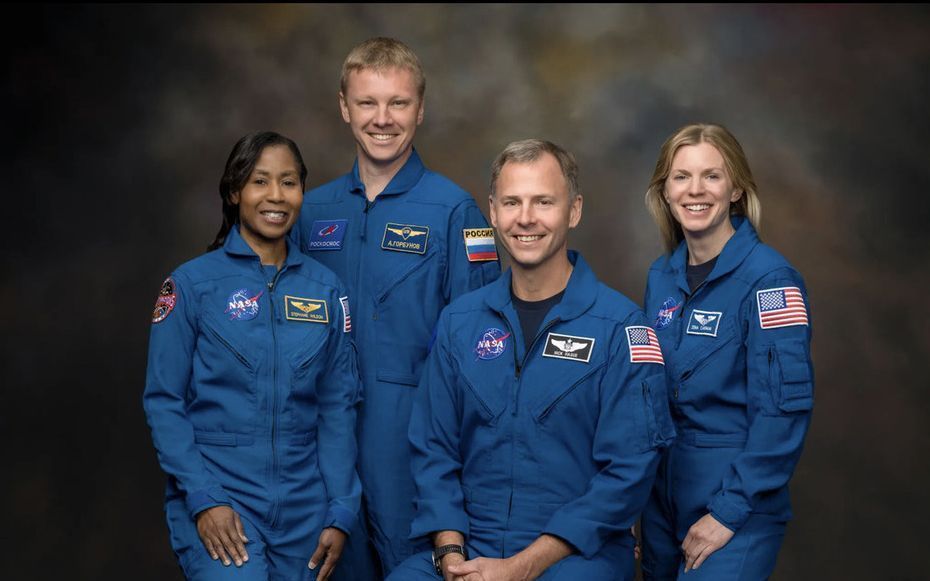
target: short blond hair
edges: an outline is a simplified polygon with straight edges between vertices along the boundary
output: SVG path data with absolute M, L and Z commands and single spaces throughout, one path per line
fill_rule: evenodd
M 582 195 L 579 183 L 579 171 L 577 163 L 573 155 L 563 148 L 551 142 L 537 139 L 528 139 L 513 142 L 507 145 L 494 161 L 491 168 L 490 193 L 491 197 L 495 195 L 497 183 L 501 172 L 506 163 L 531 163 L 536 161 L 545 153 L 552 155 L 558 162 L 569 191 L 570 200 Z
M 370 69 L 378 71 L 394 68 L 409 70 L 413 75 L 419 97 L 421 101 L 425 93 L 426 82 L 422 67 L 416 54 L 405 44 L 395 39 L 384 37 L 376 37 L 367 40 L 353 48 L 345 59 L 342 69 L 340 87 L 342 94 L 346 94 L 349 74 L 363 69 Z
M 743 191 L 741 197 L 729 207 L 731 215 L 745 215 L 758 232 L 761 218 L 761 207 L 755 182 L 745 154 L 737 139 L 724 126 L 713 124 L 690 124 L 679 129 L 662 145 L 655 169 L 645 196 L 646 205 L 661 233 L 666 251 L 673 252 L 684 238 L 682 228 L 673 215 L 664 195 L 665 183 L 670 173 L 672 161 L 678 150 L 684 146 L 707 143 L 715 147 L 720 153 L 724 161 L 724 166 L 735 188 Z

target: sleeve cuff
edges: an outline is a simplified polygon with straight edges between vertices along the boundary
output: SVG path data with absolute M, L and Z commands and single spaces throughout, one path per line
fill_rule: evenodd
M 707 507 L 711 515 L 723 525 L 735 533 L 746 523 L 752 510 L 745 503 L 735 498 L 734 495 L 727 495 L 726 492 L 721 492 L 714 497 Z
M 356 527 L 357 519 L 357 515 L 353 513 L 349 510 L 341 506 L 331 506 L 328 511 L 324 523 L 324 527 L 334 527 L 342 531 L 347 535 L 350 535 L 352 530 Z
M 418 511 L 411 526 L 411 533 L 409 538 L 412 540 L 424 537 L 436 531 L 451 530 L 459 531 L 467 538 L 470 532 L 468 518 L 463 509 L 451 507 L 446 502 L 426 501 L 420 500 L 417 507 Z
M 217 486 L 202 490 L 195 491 L 186 495 L 186 504 L 190 515 L 194 520 L 197 514 L 208 508 L 224 505 L 231 506 L 231 500 L 222 488 Z
M 576 550 L 586 559 L 594 557 L 603 546 L 603 541 L 596 531 L 597 527 L 593 526 L 591 522 L 583 522 L 555 515 L 541 532 L 547 534 L 555 536 L 572 546 Z

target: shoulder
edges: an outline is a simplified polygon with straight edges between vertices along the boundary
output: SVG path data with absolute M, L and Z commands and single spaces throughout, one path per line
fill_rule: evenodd
M 417 184 L 409 193 L 411 198 L 424 203 L 441 205 L 452 208 L 462 205 L 475 205 L 474 198 L 466 191 L 454 182 L 443 175 L 426 168 L 421 178 Z
M 602 320 L 607 324 L 619 325 L 636 324 L 641 324 L 645 321 L 642 309 L 633 301 L 625 295 L 599 281 L 595 290 L 596 296 L 595 302 L 589 311 L 588 315 Z
M 750 287 L 755 287 L 778 283 L 794 283 L 803 285 L 803 279 L 801 275 L 786 258 L 773 248 L 760 242 L 751 251 L 735 274 L 746 284 Z
M 666 276 L 674 272 L 671 262 L 671 254 L 667 253 L 664 253 L 654 260 L 649 269 L 648 274 L 649 278 Z
M 180 265 L 172 272 L 171 276 L 175 281 L 193 285 L 231 275 L 231 262 L 221 247 L 207 252 Z
M 336 293 L 345 294 L 345 287 L 340 278 L 330 269 L 307 254 L 300 253 L 302 260 L 296 271 L 298 275 L 310 281 Z M 291 251 L 299 252 L 296 249 Z
M 304 205 L 324 204 L 337 202 L 348 189 L 348 182 L 349 174 L 343 174 L 335 179 L 307 191 L 304 195 Z

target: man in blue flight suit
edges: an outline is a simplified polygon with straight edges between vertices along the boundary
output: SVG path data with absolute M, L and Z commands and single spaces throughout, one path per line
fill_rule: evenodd
M 434 550 L 413 556 L 394 571 L 390 581 L 418 579 L 506 579 L 617 580 L 634 578 L 632 525 L 646 501 L 663 447 L 673 438 L 660 347 L 642 312 L 628 299 L 599 282 L 579 254 L 567 250 L 567 233 L 580 222 L 582 207 L 575 161 L 569 153 L 548 141 L 528 140 L 509 144 L 492 165 L 491 220 L 513 266 L 501 279 L 454 302 L 443 311 L 411 419 L 412 466 L 417 488 L 417 515 L 411 533 L 433 539 Z
M 350 126 L 356 142 L 357 160 L 350 173 L 307 193 L 295 233 L 302 250 L 335 271 L 348 287 L 364 392 L 359 421 L 359 465 L 368 533 L 379 556 L 384 575 L 419 548 L 409 538 L 415 490 L 409 470 L 410 454 L 407 433 L 412 401 L 439 313 L 454 298 L 498 278 L 499 266 L 493 234 L 472 197 L 449 180 L 425 168 L 412 143 L 418 125 L 423 121 L 425 81 L 417 56 L 404 44 L 389 38 L 373 38 L 352 49 L 344 64 L 339 101 L 344 121 Z M 346 580 L 382 579 L 360 544 L 366 534 L 352 534 L 338 573 Z

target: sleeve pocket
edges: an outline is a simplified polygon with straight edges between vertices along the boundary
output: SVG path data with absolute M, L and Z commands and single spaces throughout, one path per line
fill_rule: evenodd
M 665 446 L 675 438 L 675 432 L 670 414 L 665 378 L 664 374 L 650 377 L 642 383 L 642 387 L 650 444 L 654 447 Z
M 793 341 L 771 346 L 769 354 L 771 385 L 773 396 L 780 410 L 787 413 L 811 410 L 813 405 L 813 381 L 811 365 L 803 342 Z

